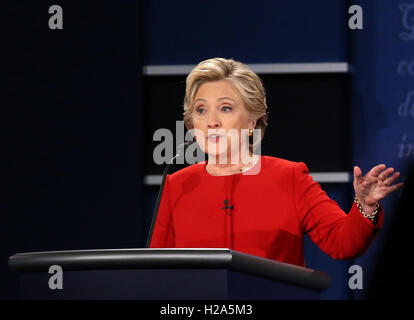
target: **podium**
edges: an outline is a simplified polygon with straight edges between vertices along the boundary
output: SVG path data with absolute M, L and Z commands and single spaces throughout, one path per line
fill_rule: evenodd
M 200 249 L 165 248 L 161 249 L 109 249 L 20 253 L 9 257 L 9 267 L 19 273 L 20 291 L 20 299 L 81 299 L 92 300 L 96 299 L 125 300 L 135 299 L 152 300 L 231 300 L 316 299 L 320 299 L 321 292 L 330 286 L 330 277 L 326 273 L 247 254 L 228 249 Z M 55 274 L 50 267 L 58 265 L 61 269 L 62 289 L 50 287 L 49 281 Z

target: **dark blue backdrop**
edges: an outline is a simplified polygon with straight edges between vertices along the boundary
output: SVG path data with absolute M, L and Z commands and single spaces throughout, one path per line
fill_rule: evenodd
M 414 73 L 410 72 L 408 66 L 414 59 L 414 37 L 409 35 L 414 33 L 414 1 L 371 1 L 357 1 L 364 10 L 364 30 L 352 32 L 352 62 L 354 66 L 353 87 L 353 158 L 355 163 L 365 171 L 375 164 L 384 163 L 401 171 L 404 180 L 414 162 L 414 112 L 406 112 L 414 109 Z M 386 213 L 384 223 L 384 228 L 374 244 L 363 257 L 354 261 L 365 269 L 365 283 L 367 288 L 377 268 L 378 258 L 381 252 L 390 240 L 387 236 L 392 228 L 395 213 L 394 209 L 401 195 L 400 191 L 391 195 L 383 201 Z M 357 297 L 361 298 L 366 296 L 366 292 L 356 291 Z M 402 263 L 395 260 L 395 264 Z M 388 281 L 384 278 L 384 285 Z M 412 241 L 407 236 L 407 241 Z
M 138 25 L 140 21 L 137 1 L 96 1 L 78 2 L 68 1 L 10 2 L 5 15 L 8 22 L 5 55 L 2 59 L 6 64 L 7 83 L 4 91 L 6 99 L 2 107 L 2 127 L 5 131 L 6 142 L 2 150 L 2 222 L 0 226 L 0 297 L 9 298 L 16 297 L 17 281 L 16 275 L 7 269 L 8 256 L 18 252 L 73 249 L 138 247 L 144 241 L 141 206 L 141 186 L 140 127 L 141 117 L 139 101 L 140 82 Z M 48 29 L 48 6 L 57 3 L 63 7 L 64 30 Z

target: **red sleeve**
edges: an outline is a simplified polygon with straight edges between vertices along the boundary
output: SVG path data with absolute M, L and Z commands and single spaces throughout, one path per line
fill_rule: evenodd
M 173 216 L 169 204 L 169 175 L 167 175 L 161 200 L 156 221 L 154 228 L 153 233 L 150 244 L 150 248 L 168 248 L 175 247 L 175 236 L 174 231 Z
M 309 174 L 308 166 L 301 162 L 293 168 L 293 182 L 296 210 L 298 218 L 304 232 L 308 233 L 312 241 L 318 245 L 320 249 L 335 259 L 350 259 L 360 256 L 367 250 L 381 227 L 383 223 L 383 208 L 380 206 L 376 225 L 362 215 L 354 202 L 348 214 L 345 213 L 334 200 L 330 199 L 317 182 L 315 182 Z

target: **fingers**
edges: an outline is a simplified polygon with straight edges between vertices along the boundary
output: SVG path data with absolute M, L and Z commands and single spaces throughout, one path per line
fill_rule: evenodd
M 384 164 L 379 164 L 371 169 L 366 175 L 365 177 L 378 178 L 378 180 L 382 182 L 385 186 L 389 186 L 397 180 L 401 173 L 397 172 L 396 172 L 392 175 L 390 175 L 394 172 L 394 168 L 387 168 L 386 170 L 386 165 Z M 355 180 L 359 181 L 363 180 L 362 173 L 361 169 L 357 166 L 354 166 L 354 176 Z M 402 186 L 401 184 L 397 184 L 397 186 L 399 186 L 392 191 L 396 190 Z M 375 180 L 370 180 L 373 181 Z
M 364 179 L 362 175 L 362 171 L 361 170 L 358 166 L 354 166 L 354 174 L 353 185 L 355 190 L 357 190 L 357 188 L 359 188 L 363 185 Z
M 388 194 L 393 192 L 397 190 L 403 186 L 405 184 L 402 182 L 397 184 L 396 184 L 392 186 L 388 189 Z
M 362 172 L 360 168 L 358 166 L 354 166 L 354 176 L 357 177 L 362 176 Z
M 400 173 L 399 172 L 395 172 L 392 176 L 386 177 L 382 179 L 383 178 L 379 178 L 382 182 L 383 180 L 384 185 L 389 186 L 400 176 Z
M 367 175 L 370 175 L 374 177 L 378 177 L 382 171 L 386 168 L 386 165 L 385 164 L 382 164 L 378 165 L 374 167 L 369 171 Z
M 383 171 L 382 172 L 378 177 L 379 180 L 383 182 L 385 182 L 385 181 L 394 170 L 393 168 L 389 168 Z

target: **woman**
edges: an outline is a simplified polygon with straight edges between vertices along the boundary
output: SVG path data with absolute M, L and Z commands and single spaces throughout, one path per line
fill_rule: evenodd
M 204 61 L 197 65 L 187 77 L 184 104 L 184 119 L 187 129 L 194 131 L 195 138 L 200 147 L 208 156 L 207 161 L 189 166 L 167 177 L 150 247 L 213 248 L 227 248 L 246 253 L 297 265 L 305 266 L 303 251 L 303 237 L 305 233 L 326 253 L 336 259 L 350 259 L 361 255 L 369 246 L 383 223 L 383 209 L 379 202 L 385 196 L 401 187 L 402 183 L 392 185 L 398 177 L 398 173 L 382 164 L 374 167 L 364 177 L 359 167 L 354 167 L 354 179 L 355 201 L 347 215 L 335 201 L 331 200 L 310 175 L 306 165 L 274 157 L 254 155 L 252 150 L 256 144 L 251 138 L 255 129 L 263 137 L 267 123 L 267 110 L 265 92 L 260 78 L 245 65 L 230 59 L 215 58 Z

